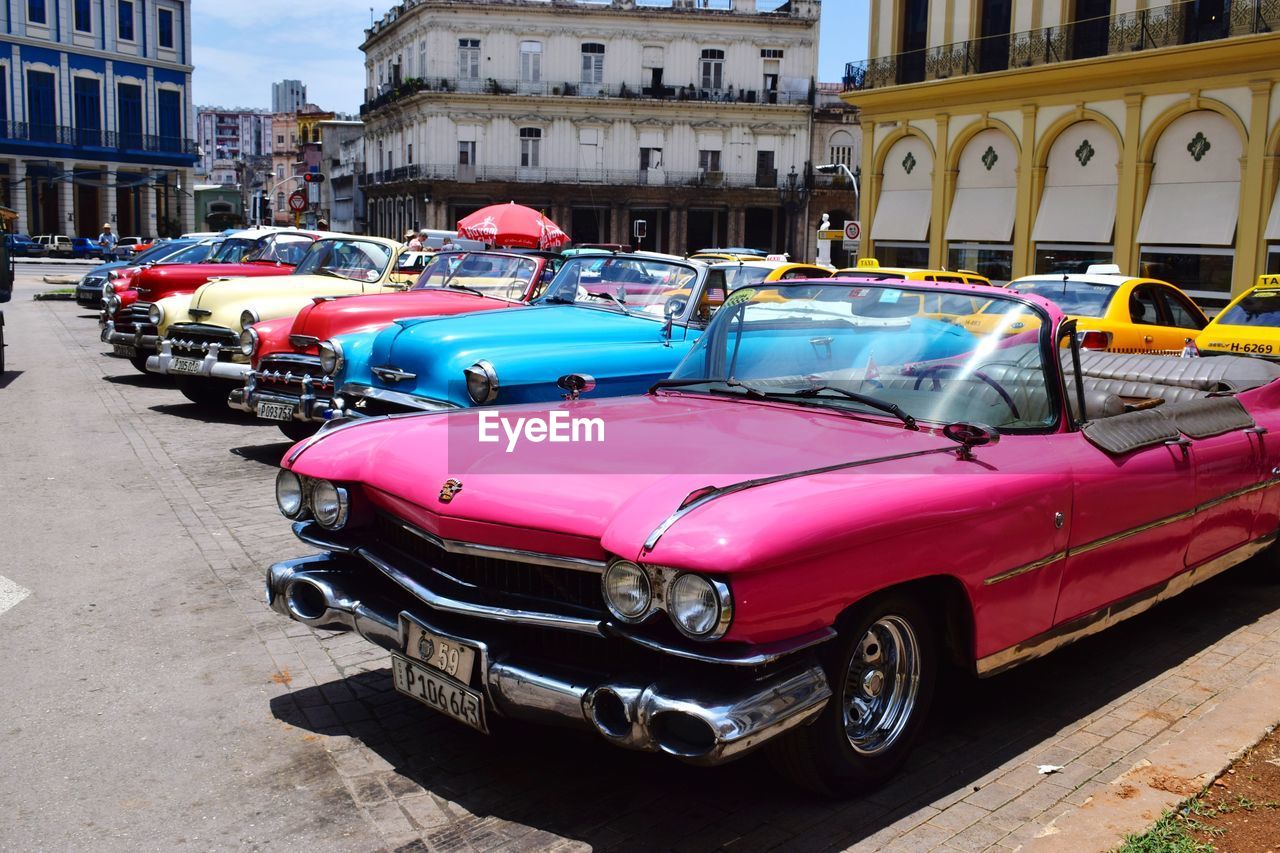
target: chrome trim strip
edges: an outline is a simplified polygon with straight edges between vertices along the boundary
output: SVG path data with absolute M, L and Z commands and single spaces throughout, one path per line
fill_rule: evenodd
M 605 562 L 580 558 L 565 557 L 551 554 L 445 539 L 401 520 L 393 518 L 395 522 L 405 530 L 450 553 L 491 558 L 507 559 L 516 562 L 560 568 L 597 574 L 603 574 L 606 566 Z
M 705 652 L 692 650 L 654 640 L 631 632 L 628 627 L 610 622 L 607 628 L 615 635 L 651 650 L 694 661 L 735 666 L 760 666 L 772 663 L 784 657 L 822 644 L 838 636 L 835 629 L 828 627 L 815 632 L 775 643 L 753 646 L 750 653 L 737 655 L 721 650 L 719 654 L 711 653 L 719 647 L 713 644 L 708 645 Z
M 386 561 L 364 548 L 355 548 L 354 553 L 368 562 L 393 581 L 427 605 L 443 612 L 495 621 L 506 622 L 571 631 L 595 636 L 604 637 L 603 623 L 599 620 L 535 611 L 520 610 L 469 603 L 439 595 L 416 581 Z
M 1273 479 L 1234 490 L 1214 499 L 1199 504 L 1191 509 L 1133 527 L 1056 553 L 1035 561 L 984 579 L 983 585 L 991 585 L 999 583 L 1046 566 L 1061 559 L 1095 550 L 1132 536 L 1147 532 L 1169 524 L 1187 519 L 1242 496 L 1280 485 L 1280 480 Z
M 1038 658 L 1079 639 L 1098 633 L 1113 625 L 1144 612 L 1157 604 L 1170 598 L 1243 562 L 1275 542 L 1280 531 L 1275 531 L 1181 572 L 1168 580 L 1054 627 L 1034 637 L 975 661 L 978 676 L 987 677 L 997 674 L 1027 661 Z
M 984 579 L 983 585 L 993 585 L 1036 570 L 1051 564 L 1068 556 L 1068 552 L 1064 550 L 1032 562 Z
M 449 411 L 460 407 L 451 403 L 433 400 L 404 393 L 375 388 L 365 385 L 355 383 L 344 385 L 336 396 L 355 398 L 344 406 L 346 413 L 351 415 L 362 416 L 358 409 L 358 399 L 370 399 L 402 406 L 413 409 L 414 413 L 444 411 Z
M 886 462 L 942 453 L 954 453 L 959 445 L 949 444 L 936 448 L 853 461 L 744 481 L 724 487 L 714 488 L 693 501 L 681 506 L 657 527 L 649 536 L 642 547 L 645 553 L 652 551 L 666 531 L 683 517 L 699 507 L 720 497 L 753 488 L 793 479 Z

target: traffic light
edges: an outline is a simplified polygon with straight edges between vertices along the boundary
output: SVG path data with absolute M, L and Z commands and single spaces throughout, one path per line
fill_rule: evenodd
M 325 182 L 326 178 L 324 174 L 320 173 L 304 173 L 303 178 L 304 182 L 309 184 L 314 183 L 318 184 Z
M 320 203 L 321 197 L 321 189 L 320 185 L 325 181 L 325 175 L 318 172 L 309 172 L 303 174 L 308 203 L 312 205 L 316 205 Z

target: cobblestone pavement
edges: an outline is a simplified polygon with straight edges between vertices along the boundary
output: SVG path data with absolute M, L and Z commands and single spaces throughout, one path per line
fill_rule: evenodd
M 271 485 L 276 463 L 288 446 L 274 427 L 220 411 L 211 418 L 164 385 L 103 354 L 94 322 L 72 304 L 43 303 L 49 348 L 79 362 L 83 381 L 95 384 L 105 417 L 113 418 L 225 588 L 225 604 L 251 625 L 274 661 L 279 690 L 262 712 L 319 737 L 347 795 L 325 819 L 366 820 L 389 850 L 645 849 L 649 850 L 1014 849 L 1199 717 L 1225 691 L 1248 682 L 1253 674 L 1280 658 L 1280 587 L 1260 564 L 1244 565 L 1135 620 L 1008 674 L 987 680 L 960 678 L 941 690 L 929 734 L 897 781 L 873 795 L 847 802 L 818 800 L 782 784 L 765 760 L 754 756 L 723 768 L 695 769 L 659 757 L 626 753 L 585 734 L 517 727 L 489 739 L 434 714 L 393 692 L 386 656 L 353 635 L 318 632 L 279 617 L 261 604 L 264 565 L 313 550 L 297 542 L 275 508 Z M 1061 765 L 1061 771 L 1042 776 L 1037 765 Z

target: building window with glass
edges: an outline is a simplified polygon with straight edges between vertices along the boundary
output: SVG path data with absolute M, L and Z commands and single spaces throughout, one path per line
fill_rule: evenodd
M 158 30 L 158 43 L 161 48 L 169 49 L 173 49 L 175 45 L 174 30 L 174 14 L 172 10 L 166 9 L 160 9 L 157 14 Z
M 540 146 L 542 135 L 542 129 L 526 127 L 519 130 L 520 144 L 520 168 L 540 168 Z
M 599 43 L 584 43 L 581 47 L 581 83 L 587 86 L 597 86 L 603 82 L 603 74 L 605 46 Z
M 719 173 L 721 164 L 721 152 L 718 150 L 704 150 L 699 150 L 699 168 L 704 174 L 710 172 Z
M 92 32 L 92 5 L 90 0 L 75 0 L 73 10 L 73 21 L 75 30 L 79 32 Z
M 426 78 L 428 74 L 427 53 L 427 43 L 425 39 L 419 41 L 418 52 L 418 76 L 421 78 Z
M 460 141 L 458 144 L 458 165 L 463 166 L 474 166 L 476 161 L 476 141 Z
M 700 72 L 701 89 L 720 90 L 723 86 L 723 75 L 725 52 L 720 49 L 705 49 L 701 51 Z
M 134 18 L 134 5 L 132 0 L 118 0 L 118 23 L 117 34 L 119 39 L 125 41 L 135 41 Z
M 28 0 L 27 9 L 27 19 L 29 23 L 43 25 L 47 25 L 47 13 L 45 0 Z
M 520 78 L 523 83 L 536 83 L 541 81 L 541 68 L 542 46 L 541 42 L 535 41 L 521 41 L 520 46 Z
M 73 78 L 73 95 L 77 141 L 79 145 L 98 146 L 102 145 L 101 128 L 101 86 L 96 78 L 77 76 Z
M 458 75 L 461 80 L 478 80 L 480 75 L 480 39 L 458 39 Z

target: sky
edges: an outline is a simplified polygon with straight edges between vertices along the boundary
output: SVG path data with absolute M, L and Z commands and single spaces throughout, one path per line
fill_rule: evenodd
M 370 22 L 369 5 L 347 0 L 309 0 L 303 3 L 286 3 L 268 0 L 199 0 L 193 3 L 194 98 L 199 106 L 271 108 L 271 83 L 285 79 L 299 79 L 306 83 L 309 101 L 331 111 L 355 113 L 363 99 L 364 65 L 359 45 Z M 868 0 L 824 0 L 820 30 L 819 81 L 839 82 L 845 62 L 863 59 L 867 51 Z M 384 0 L 373 4 L 379 18 L 391 6 Z

